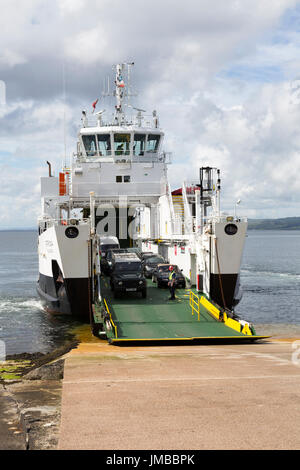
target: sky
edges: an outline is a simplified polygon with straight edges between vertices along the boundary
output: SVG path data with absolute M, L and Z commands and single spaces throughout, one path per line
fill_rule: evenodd
M 65 148 L 68 158 L 76 149 L 76 138 L 83 108 L 92 111 L 91 103 L 101 96 L 103 77 L 112 76 L 112 64 L 134 61 L 133 85 L 138 94 L 133 104 L 150 112 L 156 108 L 165 135 L 164 150 L 172 152 L 173 164 L 168 168 L 172 188 L 178 188 L 183 180 L 195 180 L 201 166 L 220 167 L 222 180 L 222 210 L 232 212 L 239 198 L 238 214 L 254 218 L 300 217 L 300 1 L 290 0 L 188 0 L 181 2 L 170 0 L 153 0 L 149 2 L 108 0 L 0 0 L 0 199 L 1 203 L 0 229 L 34 227 L 40 211 L 40 177 L 48 174 L 47 159 L 58 174 L 64 158 Z

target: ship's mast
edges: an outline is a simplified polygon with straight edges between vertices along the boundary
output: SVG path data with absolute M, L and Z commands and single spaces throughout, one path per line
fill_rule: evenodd
M 116 67 L 116 74 L 115 83 L 116 87 L 115 91 L 116 99 L 116 110 L 117 116 L 122 114 L 123 113 L 122 106 L 123 101 L 125 84 L 123 78 L 122 74 L 123 64 L 117 64 Z
M 115 65 L 114 68 L 116 69 L 115 80 L 115 90 L 112 95 L 116 97 L 115 114 L 115 120 L 119 125 L 124 122 L 125 118 L 125 114 L 123 109 L 124 97 L 127 96 L 127 106 L 131 107 L 130 100 L 130 96 L 135 96 L 131 91 L 131 68 L 134 64 L 134 61 L 130 63 L 124 63 Z M 125 66 L 127 66 L 127 82 L 125 85 L 123 74 Z M 110 96 L 109 87 L 106 94 L 105 92 L 105 96 Z

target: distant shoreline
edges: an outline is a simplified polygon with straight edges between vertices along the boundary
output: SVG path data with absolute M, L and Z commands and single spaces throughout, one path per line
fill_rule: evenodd
M 9 228 L 7 229 L 0 229 L 0 232 L 17 232 L 15 231 L 22 232 L 34 232 L 37 230 L 33 228 Z
M 248 229 L 251 230 L 294 230 L 292 231 L 300 230 L 300 217 L 286 217 L 288 218 L 266 219 L 254 219 L 248 218 Z M 37 228 L 31 227 L 29 228 L 9 228 L 1 229 L 0 227 L 0 232 L 10 232 L 14 231 L 23 232 L 37 232 Z
M 300 231 L 300 227 L 290 228 L 291 227 L 284 228 L 286 227 L 260 227 L 248 226 L 248 230 L 261 230 L 270 231 L 274 230 L 281 231 Z
M 288 218 L 268 219 L 248 219 L 248 229 L 251 230 L 255 229 L 258 230 L 300 230 L 300 217 L 286 217 Z

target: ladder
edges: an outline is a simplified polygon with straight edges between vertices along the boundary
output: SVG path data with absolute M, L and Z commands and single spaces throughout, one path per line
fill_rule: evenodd
M 183 196 L 181 195 L 172 195 L 173 206 L 174 208 L 175 218 L 180 221 L 181 233 L 182 234 L 184 234 L 184 205 Z

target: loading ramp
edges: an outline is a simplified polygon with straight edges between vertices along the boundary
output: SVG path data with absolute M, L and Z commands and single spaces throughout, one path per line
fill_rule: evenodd
M 107 338 L 110 343 L 117 343 L 135 341 L 169 341 L 216 340 L 255 340 L 265 338 L 265 336 L 256 336 L 255 331 L 241 325 L 236 321 L 229 318 L 214 305 L 203 297 L 199 296 L 189 289 L 176 289 L 176 301 L 169 300 L 169 290 L 157 288 L 157 285 L 148 280 L 147 287 L 147 298 L 143 299 L 138 293 L 129 293 L 115 300 L 109 285 L 109 279 L 103 275 L 101 279 L 101 290 L 106 319 L 104 323 Z

